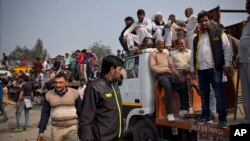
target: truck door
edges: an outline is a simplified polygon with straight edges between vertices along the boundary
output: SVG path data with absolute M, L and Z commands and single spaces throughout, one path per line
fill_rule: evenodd
M 139 64 L 140 66 L 139 60 L 139 56 L 131 56 L 133 57 L 126 58 L 124 62 L 125 62 L 125 67 L 126 71 L 125 72 L 126 74 L 121 87 L 120 88 L 122 96 L 123 104 L 124 105 L 132 106 L 137 104 L 140 103 L 141 103 L 141 90 L 140 73 L 140 69 Z

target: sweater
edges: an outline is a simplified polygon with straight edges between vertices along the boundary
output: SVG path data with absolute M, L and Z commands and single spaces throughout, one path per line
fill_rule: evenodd
M 51 121 L 53 126 L 60 127 L 68 127 L 72 125 L 76 125 L 78 122 L 78 116 L 80 111 L 81 101 L 79 94 L 77 90 L 71 88 L 67 88 L 67 90 L 63 95 L 59 95 L 55 90 L 51 90 L 45 95 L 45 99 L 41 113 L 41 117 L 39 125 L 39 132 L 42 133 L 46 128 L 49 118 L 50 117 L 51 117 Z
M 45 95 L 46 99 L 50 104 L 51 108 L 51 113 L 52 125 L 55 126 L 61 126 L 66 127 L 77 124 L 77 115 L 75 105 L 75 101 L 79 95 L 78 93 L 79 92 L 73 89 L 69 88 L 68 87 L 68 91 L 65 94 L 65 95 L 61 97 L 54 91 L 51 91 Z

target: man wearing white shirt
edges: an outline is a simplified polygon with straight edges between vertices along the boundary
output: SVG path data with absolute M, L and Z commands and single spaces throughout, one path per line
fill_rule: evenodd
M 196 28 L 197 22 L 197 18 L 194 14 L 193 16 L 193 9 L 191 8 L 186 8 L 185 12 L 185 16 L 188 18 L 187 23 L 187 48 L 192 49 L 194 36 L 194 32 Z
M 138 52 L 139 50 L 139 46 L 142 45 L 143 41 L 144 41 L 145 37 L 149 37 L 152 38 L 152 24 L 150 20 L 146 18 L 145 17 L 145 11 L 143 9 L 139 9 L 137 12 L 138 21 L 137 21 L 125 31 L 123 35 L 124 35 L 124 40 L 127 40 L 128 48 L 132 53 Z M 134 32 L 132 31 L 136 31 L 136 35 L 130 33 Z
M 212 86 L 215 94 L 217 106 L 217 111 L 219 115 L 218 119 L 219 121 L 218 128 L 227 128 L 227 110 L 226 99 L 223 88 L 222 81 L 223 71 L 226 75 L 230 74 L 230 64 L 232 60 L 232 49 L 226 34 L 223 31 L 218 25 L 211 21 L 211 18 L 208 12 L 202 10 L 198 15 L 198 22 L 200 26 L 200 30 L 197 35 L 194 39 L 193 50 L 192 48 L 191 70 L 193 73 L 198 71 L 198 79 L 202 104 L 202 111 L 201 118 L 197 119 L 197 124 L 201 125 L 208 123 L 212 123 L 211 116 L 210 118 L 211 112 L 209 107 L 210 89 L 210 83 Z
M 189 71 L 190 69 L 190 64 L 191 54 L 191 50 L 186 48 L 186 40 L 184 39 L 179 39 L 177 45 L 178 43 L 177 49 L 171 52 L 171 56 L 170 56 L 174 65 L 175 65 L 176 69 L 179 70 L 180 73 L 182 73 L 182 71 Z
M 153 37 L 153 38 L 157 40 L 157 39 L 162 38 L 164 29 L 165 23 L 163 20 L 163 16 L 161 12 L 157 12 L 153 17 L 152 21 Z
M 65 56 L 64 61 L 66 66 L 67 65 L 69 69 L 70 67 L 70 58 L 68 53 L 66 53 Z

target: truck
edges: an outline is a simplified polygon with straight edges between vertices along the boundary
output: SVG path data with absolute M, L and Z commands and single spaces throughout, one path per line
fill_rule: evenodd
M 173 94 L 174 114 L 177 119 L 173 122 L 169 122 L 166 117 L 165 108 L 164 92 L 155 79 L 153 74 L 150 69 L 149 60 L 150 52 L 155 49 L 143 49 L 141 53 L 136 55 L 128 56 L 124 58 L 125 68 L 124 80 L 120 88 L 122 99 L 124 125 L 124 134 L 129 140 L 140 141 L 165 141 L 169 140 L 178 141 L 178 140 L 185 141 L 229 141 L 230 133 L 229 126 L 242 123 L 244 114 L 241 102 L 240 100 L 241 94 L 239 85 L 238 68 L 234 67 L 235 72 L 233 77 L 228 79 L 228 81 L 223 84 L 225 90 L 228 106 L 228 114 L 227 118 L 229 127 L 225 129 L 217 128 L 218 119 L 215 119 L 213 124 L 198 125 L 195 123 L 196 119 L 201 113 L 201 100 L 198 92 L 193 89 L 193 94 L 190 100 L 192 101 L 192 107 L 193 111 L 192 116 L 178 117 L 177 115 L 180 104 L 177 92 Z

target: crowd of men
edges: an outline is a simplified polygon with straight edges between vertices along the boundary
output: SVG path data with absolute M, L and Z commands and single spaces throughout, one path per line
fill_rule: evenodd
M 38 126 L 39 128 L 38 140 L 45 140 L 44 132 L 50 117 L 52 122 L 52 140 L 58 141 L 59 140 L 84 140 L 94 140 L 102 138 L 114 138 L 116 139 L 121 138 L 122 129 L 121 102 L 121 98 L 118 86 L 118 82 L 121 77 L 121 72 L 124 67 L 123 62 L 119 57 L 112 55 L 106 56 L 102 61 L 102 74 L 99 70 L 95 56 L 94 56 L 88 60 L 93 65 L 91 68 L 91 73 L 87 79 L 83 73 L 79 67 L 84 67 L 84 63 L 78 63 L 76 70 L 77 76 L 72 76 L 73 81 L 79 82 L 78 90 L 67 86 L 71 80 L 71 76 L 67 73 L 71 73 L 64 64 L 61 70 L 49 69 L 44 70 L 43 64 L 39 58 L 36 58 L 34 64 L 34 73 L 37 79 L 35 81 L 33 76 L 27 72 L 20 72 L 11 76 L 16 79 L 15 85 L 20 88 L 20 90 L 16 102 L 16 113 L 17 127 L 13 130 L 14 132 L 29 131 L 29 121 L 30 117 L 29 114 L 31 107 L 27 108 L 28 103 L 35 102 L 35 93 L 34 89 L 36 88 L 34 81 L 38 82 L 38 88 L 41 88 L 41 93 L 43 93 L 42 107 L 41 114 L 41 118 Z M 4 122 L 8 122 L 8 111 L 6 108 L 8 101 L 8 87 L 7 87 L 9 78 L 3 77 L 1 80 L 1 99 L 3 95 L 3 100 L 1 100 L 1 108 L 4 118 Z M 100 118 L 105 116 L 109 110 L 110 119 L 116 117 L 118 120 L 113 120 L 113 124 L 108 123 L 109 128 L 107 130 L 99 129 L 96 124 L 96 122 L 104 122 Z M 92 126 L 96 128 L 96 132 L 101 133 L 100 135 L 92 134 L 88 134 L 88 138 L 85 134 Z M 25 114 L 25 123 L 21 125 L 21 114 L 24 110 Z M 79 54 L 82 52 L 76 51 L 78 55 L 77 59 L 82 60 L 82 58 L 85 54 Z M 117 110 L 120 110 L 119 114 L 115 114 Z M 110 136 L 106 137 L 104 136 L 108 133 Z M 81 72 L 84 76 L 79 76 Z M 110 100 L 104 97 L 110 97 Z M 93 97 L 100 97 L 97 99 Z M 79 131 L 77 134 L 78 128 L 79 126 Z
M 151 69 L 159 83 L 164 89 L 166 100 L 166 113 L 168 113 L 167 118 L 170 122 L 175 120 L 172 109 L 173 105 L 172 100 L 172 87 L 180 94 L 180 100 L 181 106 L 179 114 L 180 115 L 187 113 L 188 104 L 187 95 L 187 87 L 185 83 L 185 75 L 180 72 L 190 72 L 194 76 L 198 76 L 199 93 L 200 93 L 202 105 L 202 110 L 201 117 L 197 119 L 196 123 L 200 125 L 214 122 L 211 120 L 215 113 L 218 113 L 218 128 L 227 128 L 227 107 L 225 94 L 223 88 L 223 81 L 225 81 L 225 77 L 232 77 L 233 72 L 232 67 L 232 58 L 237 52 L 239 45 L 239 41 L 230 35 L 227 35 L 223 26 L 215 22 L 207 11 L 200 11 L 197 16 L 193 14 L 193 8 L 186 8 L 184 13 L 187 18 L 187 22 L 180 21 L 176 22 L 174 14 L 169 15 L 168 21 L 164 21 L 163 15 L 160 11 L 156 13 L 151 20 L 145 17 L 145 12 L 142 8 L 137 11 L 137 16 L 138 20 L 136 21 L 131 17 L 127 17 L 124 19 L 126 26 L 120 35 L 119 40 L 124 50 L 132 54 L 136 54 L 140 52 L 144 43 L 147 43 L 149 38 L 154 43 L 154 47 L 158 50 L 152 52 L 149 60 Z M 248 84 L 249 79 L 246 80 L 246 71 L 243 80 Z M 183 43 L 187 48 L 183 49 L 179 48 Z M 248 113 L 246 117 L 245 123 L 249 123 Z M 163 48 L 168 49 L 167 53 L 163 52 Z M 249 8 L 247 0 L 246 9 Z M 249 92 L 247 88 L 245 94 Z M 249 59 L 245 58 L 243 62 Z M 245 98 L 249 100 L 249 96 Z
M 161 12 L 157 12 L 151 19 L 145 17 L 146 15 L 145 11 L 142 9 L 137 10 L 137 15 L 138 21 L 134 21 L 134 19 L 133 18 L 129 16 L 124 19 L 125 23 L 125 27 L 121 33 L 119 40 L 122 46 L 124 51 L 135 53 L 138 53 L 141 45 L 145 42 L 149 42 L 148 40 L 154 41 L 160 38 L 164 38 L 164 45 L 169 48 L 170 47 L 174 47 L 177 40 L 182 38 L 187 37 L 188 41 L 188 48 L 191 49 L 192 47 L 192 41 L 194 37 L 195 31 L 197 27 L 197 20 L 196 16 L 193 15 L 193 9 L 188 7 L 185 11 L 185 15 L 188 19 L 186 24 L 182 19 L 177 21 L 175 16 L 174 14 L 170 14 L 168 20 L 164 22 L 164 18 L 162 13 Z

